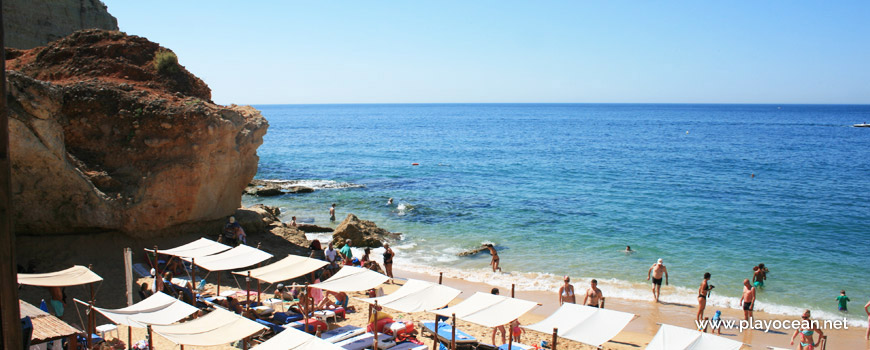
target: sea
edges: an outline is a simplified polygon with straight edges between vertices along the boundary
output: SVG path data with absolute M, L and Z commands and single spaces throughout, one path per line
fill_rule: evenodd
M 565 274 L 582 290 L 594 277 L 607 297 L 652 301 L 647 271 L 660 257 L 668 268 L 670 285 L 662 290 L 662 301 L 697 305 L 697 290 L 705 272 L 711 272 L 712 295 L 707 305 L 738 308 L 743 279 L 752 277 L 752 267 L 762 262 L 771 270 L 765 287 L 759 290 L 756 309 L 776 314 L 797 315 L 808 307 L 819 318 L 846 318 L 854 325 L 867 325 L 863 307 L 870 297 L 870 128 L 851 127 L 870 120 L 869 105 L 577 104 L 346 104 L 338 105 L 257 105 L 270 124 L 259 153 L 258 179 L 316 188 L 316 192 L 264 198 L 244 196 L 243 205 L 259 203 L 280 207 L 283 219 L 334 227 L 349 213 L 402 236 L 393 246 L 397 253 L 394 268 L 449 276 L 523 290 L 557 291 Z M 496 244 L 503 272 L 492 272 L 488 252 L 462 258 L 458 254 L 486 243 Z M 851 299 L 849 314 L 838 313 L 836 298 L 843 289 Z M 335 202 L 338 222 L 329 222 L 328 207 Z M 636 252 L 625 254 L 626 245 Z

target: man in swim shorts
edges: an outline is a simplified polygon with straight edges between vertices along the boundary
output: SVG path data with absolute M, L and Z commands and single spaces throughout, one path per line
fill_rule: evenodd
M 741 304 L 744 311 L 745 320 L 749 320 L 752 316 L 755 302 L 756 298 L 756 288 L 750 284 L 749 279 L 744 279 L 744 287 L 741 299 Z
M 603 300 L 603 295 L 601 291 L 597 286 L 597 280 L 592 278 L 590 286 L 586 291 L 583 304 L 587 306 L 598 308 L 600 307 L 600 302 L 602 298 Z
M 764 273 L 761 269 L 760 266 L 756 266 L 752 268 L 754 272 L 752 280 L 753 284 L 753 286 L 759 288 L 764 286 Z
M 649 279 L 652 278 L 652 291 L 654 296 L 654 300 L 657 302 L 659 301 L 661 285 L 662 285 L 662 278 L 664 275 L 665 284 L 668 285 L 668 273 L 661 257 L 656 263 L 652 265 L 648 272 L 648 276 L 647 280 L 651 280 Z

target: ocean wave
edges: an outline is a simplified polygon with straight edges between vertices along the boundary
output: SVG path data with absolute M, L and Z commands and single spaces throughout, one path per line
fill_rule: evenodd
M 315 179 L 297 180 L 262 179 L 262 181 L 276 184 L 284 189 L 288 189 L 292 187 L 300 186 L 313 188 L 318 190 L 327 189 L 363 188 L 367 186 L 364 185 L 346 182 L 339 182 L 332 180 L 319 180 Z

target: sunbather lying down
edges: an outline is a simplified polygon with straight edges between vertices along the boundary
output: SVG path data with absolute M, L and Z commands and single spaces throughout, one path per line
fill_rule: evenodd
M 323 299 L 317 306 L 317 310 L 333 310 L 339 307 L 343 308 L 347 311 L 355 311 L 354 307 L 348 305 L 349 301 L 349 297 L 346 293 L 342 292 L 337 292 L 327 291 L 326 295 Z

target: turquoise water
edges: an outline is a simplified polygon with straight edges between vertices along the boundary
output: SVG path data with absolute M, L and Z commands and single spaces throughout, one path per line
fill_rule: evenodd
M 256 105 L 271 124 L 260 150 L 259 179 L 298 180 L 318 188 L 318 192 L 265 199 L 244 197 L 245 204 L 260 202 L 281 207 L 287 221 L 292 214 L 301 220 L 328 226 L 328 205 L 336 202 L 339 221 L 349 212 L 405 236 L 398 246 L 397 267 L 432 272 L 443 271 L 462 278 L 527 289 L 554 290 L 565 273 L 582 285 L 590 278 L 601 279 L 605 295 L 651 301 L 646 280 L 647 268 L 660 257 L 670 269 L 671 287 L 663 292 L 663 300 L 695 304 L 695 292 L 704 272 L 712 272 L 713 304 L 736 307 L 744 278 L 750 278 L 752 266 L 763 262 L 771 269 L 771 278 L 759 296 L 759 306 L 769 312 L 794 314 L 807 306 L 834 318 L 839 289 L 847 289 L 856 322 L 864 319 L 858 312 L 870 297 L 868 273 L 870 238 L 870 129 L 849 127 L 870 119 L 870 106 L 752 105 L 445 104 L 430 105 Z M 498 244 L 504 273 L 491 273 L 488 254 L 462 259 L 455 254 L 488 241 Z M 638 252 L 630 256 L 619 252 L 628 244 Z M 397 205 L 385 205 L 391 196 Z

